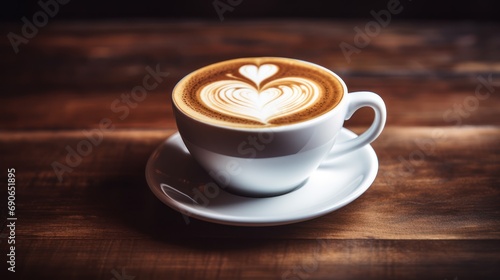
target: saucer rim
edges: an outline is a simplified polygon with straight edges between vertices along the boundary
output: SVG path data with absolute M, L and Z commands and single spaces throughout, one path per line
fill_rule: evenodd
M 353 191 L 325 208 L 311 213 L 303 213 L 300 215 L 294 215 L 287 217 L 279 217 L 275 216 L 263 217 L 238 217 L 221 213 L 214 213 L 208 212 L 204 209 L 210 208 L 210 205 L 198 208 L 188 204 L 184 203 L 164 194 L 160 188 L 154 185 L 152 175 L 150 171 L 155 158 L 157 157 L 164 146 L 170 141 L 181 141 L 182 146 L 184 144 L 178 132 L 175 132 L 164 140 L 153 152 L 148 159 L 145 172 L 147 184 L 150 189 L 153 193 L 161 202 L 183 215 L 208 222 L 226 225 L 255 227 L 264 226 L 274 226 L 283 225 L 301 222 L 313 219 L 327 214 L 337 210 L 349 204 L 358 198 L 370 188 L 376 178 L 378 171 L 378 158 L 373 148 L 368 144 L 356 150 L 340 156 L 339 157 L 349 156 L 355 153 L 363 152 L 367 153 L 368 162 L 365 161 L 365 165 L 370 167 L 361 181 L 352 187 Z M 353 138 L 358 135 L 346 128 L 342 128 L 340 133 L 344 134 L 349 138 Z M 243 197 L 250 200 L 261 199 L 271 199 L 285 196 L 289 193 L 278 196 L 262 198 L 248 197 Z M 237 195 L 230 193 L 228 194 L 238 197 L 242 197 Z M 295 190 L 290 193 L 297 191 Z

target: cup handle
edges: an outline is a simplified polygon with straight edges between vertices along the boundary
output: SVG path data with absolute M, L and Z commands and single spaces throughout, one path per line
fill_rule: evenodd
M 380 134 L 385 126 L 386 118 L 386 109 L 385 104 L 381 97 L 375 93 L 367 91 L 360 91 L 358 92 L 354 92 L 347 94 L 348 102 L 348 106 L 346 112 L 345 120 L 348 120 L 354 113 L 356 111 L 362 107 L 370 107 L 374 110 L 375 114 L 374 120 L 371 126 L 364 133 L 353 139 L 340 143 L 336 143 L 327 158 L 329 158 L 345 154 L 353 151 L 375 140 Z

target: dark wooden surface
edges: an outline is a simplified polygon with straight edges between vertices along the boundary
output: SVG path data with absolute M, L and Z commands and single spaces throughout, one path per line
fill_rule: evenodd
M 16 168 L 16 273 L 7 272 L 7 229 L 3 223 L 0 242 L 2 274 L 14 279 L 378 279 L 498 279 L 500 272 L 500 56 L 499 25 L 464 22 L 392 22 L 347 61 L 338 45 L 342 42 L 353 44 L 356 26 L 364 28 L 364 21 L 285 21 L 211 22 L 202 21 L 129 23 L 119 22 L 49 24 L 15 54 L 5 36 L 0 43 L 1 76 L 0 133 L 2 224 L 7 218 L 6 168 Z M 180 214 L 164 205 L 149 191 L 144 176 L 146 160 L 158 145 L 176 130 L 168 95 L 175 83 L 186 74 L 206 64 L 235 57 L 265 55 L 293 57 L 317 63 L 329 68 L 344 78 L 350 90 L 372 90 L 383 96 L 388 108 L 387 126 L 380 138 L 373 143 L 380 164 L 378 176 L 369 190 L 354 202 L 335 212 L 310 221 L 278 227 L 246 228 L 218 225 L 191 219 L 188 225 Z M 56 161 L 64 163 L 68 146 L 73 148 L 104 119 L 109 119 L 115 128 L 104 132 L 102 142 L 59 180 L 50 164 Z M 141 83 L 148 66 L 170 74 L 126 115 L 113 109 L 112 104 Z M 363 109 L 345 124 L 352 131 L 361 132 L 371 123 L 372 112 Z M 21 30 L 19 26 L 3 25 L 0 34 Z M 477 93 L 482 78 L 492 82 Z

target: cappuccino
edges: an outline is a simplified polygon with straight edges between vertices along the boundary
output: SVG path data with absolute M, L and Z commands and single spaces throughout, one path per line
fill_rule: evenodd
M 298 123 L 320 116 L 333 109 L 340 101 L 344 94 L 344 88 L 341 82 L 327 70 L 309 63 L 297 60 L 284 58 L 260 57 L 258 58 L 245 58 L 230 60 L 210 65 L 200 69 L 188 75 L 177 84 L 173 92 L 173 101 L 183 113 L 202 122 L 217 125 L 246 128 L 274 127 Z

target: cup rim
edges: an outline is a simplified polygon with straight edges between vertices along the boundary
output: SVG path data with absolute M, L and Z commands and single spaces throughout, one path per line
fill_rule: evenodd
M 331 70 L 323 66 L 307 61 L 299 59 L 286 57 L 267 56 L 255 57 L 250 56 L 248 57 L 242 57 L 220 61 L 200 67 L 186 75 L 180 80 L 176 84 L 173 89 L 171 95 L 172 104 L 176 109 L 180 113 L 191 120 L 204 124 L 204 125 L 233 131 L 254 132 L 265 132 L 274 131 L 272 132 L 288 131 L 308 127 L 314 123 L 322 121 L 337 113 L 342 107 L 345 102 L 346 97 L 348 93 L 346 84 L 340 76 Z M 194 75 L 206 67 L 207 67 L 221 63 L 237 60 L 250 59 L 254 58 L 269 59 L 280 59 L 297 61 L 301 63 L 308 64 L 329 74 L 338 80 L 342 86 L 343 92 L 340 101 L 335 106 L 335 107 L 323 114 L 307 120 L 295 123 L 276 126 L 260 127 L 234 127 L 227 125 L 217 124 L 209 122 L 205 122 L 186 113 L 178 106 L 174 97 L 173 97 L 176 90 L 183 81 Z

